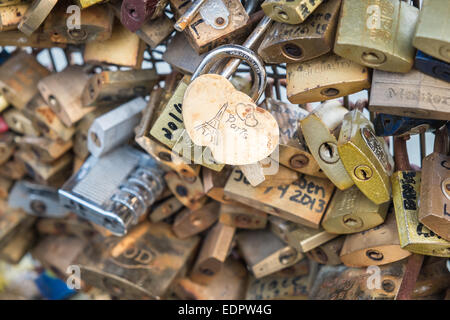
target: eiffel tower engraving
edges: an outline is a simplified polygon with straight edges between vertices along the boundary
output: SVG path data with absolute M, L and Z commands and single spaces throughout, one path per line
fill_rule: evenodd
M 210 136 L 210 142 L 213 142 L 215 146 L 216 145 L 218 144 L 218 138 L 217 131 L 219 127 L 220 122 L 228 106 L 228 103 L 225 103 L 211 120 L 205 122 L 193 128 L 196 130 L 202 130 L 201 134 L 205 136 Z

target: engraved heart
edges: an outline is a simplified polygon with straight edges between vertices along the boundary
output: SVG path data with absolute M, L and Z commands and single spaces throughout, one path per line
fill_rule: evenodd
M 269 112 L 257 106 L 249 96 L 235 89 L 233 85 L 223 76 L 215 74 L 206 74 L 200 76 L 190 83 L 184 95 L 182 115 L 186 130 L 192 141 L 197 145 L 209 147 L 215 160 L 221 163 L 236 165 L 252 164 L 269 156 L 277 147 L 279 139 L 279 128 L 277 122 Z

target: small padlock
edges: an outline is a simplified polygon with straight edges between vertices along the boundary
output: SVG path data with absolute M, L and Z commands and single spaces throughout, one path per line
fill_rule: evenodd
M 308 147 L 314 157 L 325 175 L 330 179 L 337 188 L 344 190 L 355 184 L 345 169 L 345 168 L 339 155 L 337 146 L 339 133 L 344 117 L 348 110 L 336 101 L 331 101 L 322 104 L 306 117 L 300 121 L 301 128 Z
M 289 221 L 281 219 L 275 216 L 269 216 L 270 230 L 286 243 L 295 248 L 300 252 L 307 252 L 337 237 L 338 235 L 329 233 L 322 229 L 314 229 Z
M 450 64 L 430 56 L 419 50 L 418 50 L 415 58 L 415 62 L 414 67 L 418 70 L 426 74 L 431 76 L 445 81 L 450 82 Z
M 450 114 L 449 109 L 450 101 L 447 95 L 450 85 L 449 83 L 432 77 L 413 69 L 408 73 L 404 74 L 387 72 L 376 70 L 373 73 L 369 105 L 369 110 L 371 111 L 410 117 L 430 119 L 450 120 Z
M 423 0 L 413 39 L 413 45 L 418 49 L 436 58 L 450 63 L 450 38 L 447 32 L 450 14 L 448 8 L 448 3 L 444 0 L 430 1 L 432 0 Z
M 252 207 L 241 204 L 224 204 L 222 203 L 220 208 L 219 215 L 219 221 L 224 224 L 237 228 L 244 229 L 263 229 L 266 227 L 268 218 L 266 213 L 256 209 Z
M 243 231 L 236 234 L 238 247 L 248 267 L 256 278 L 261 278 L 288 267 L 293 265 L 305 257 L 303 254 L 299 252 L 294 248 L 283 243 L 281 240 L 268 230 L 256 230 L 252 231 Z
M 154 222 L 159 222 L 175 214 L 181 210 L 184 206 L 176 197 L 170 197 L 168 198 L 163 200 L 159 203 L 158 203 L 153 207 L 149 216 L 150 221 L 156 223 Z
M 123 0 L 121 7 L 121 14 L 120 19 L 123 25 L 133 32 L 136 32 L 146 21 L 154 19 L 162 15 L 166 6 L 168 2 L 167 0 Z
M 98 233 L 92 224 L 86 220 L 80 219 L 75 213 L 70 213 L 62 219 L 57 217 L 53 218 L 47 218 L 39 219 L 36 224 L 36 228 L 39 234 L 46 236 L 46 235 L 59 236 L 63 235 L 68 236 L 73 236 L 82 239 L 87 240 L 91 239 L 98 234 Z
M 18 264 L 21 260 L 28 252 L 30 248 L 32 248 L 35 243 L 37 236 L 36 232 L 34 228 L 35 222 L 37 220 L 33 217 L 27 217 L 24 222 L 21 223 L 20 227 L 16 229 L 14 233 L 5 245 L 1 246 L 0 251 L 0 259 L 9 263 L 10 264 Z
M 323 228 L 330 233 L 341 234 L 356 233 L 376 227 L 384 222 L 389 206 L 389 201 L 381 204 L 376 204 L 368 198 L 355 186 L 343 191 L 337 190 L 328 207 L 322 222 Z
M 338 19 L 341 0 L 329 0 L 320 5 L 303 23 L 294 25 L 287 23 L 275 22 L 265 36 L 258 50 L 258 53 L 266 63 L 293 63 L 310 60 L 327 53 L 332 50 L 334 43 L 334 37 Z M 276 2 L 277 5 L 281 2 Z
M 360 110 L 354 109 L 345 115 L 340 132 L 337 149 L 345 168 L 357 187 L 372 201 L 377 204 L 385 203 L 391 199 L 391 190 L 390 177 L 393 173 L 394 163 L 385 140 L 375 136 L 373 125 L 363 114 Z
M 179 213 L 174 222 L 172 226 L 172 230 L 178 238 L 183 239 L 190 237 L 199 233 L 207 229 L 215 223 L 218 219 L 218 215 L 219 203 L 212 201 L 195 210 L 184 209 L 183 211 Z
M 419 221 L 418 217 L 420 189 L 421 185 L 421 172 L 412 171 L 408 158 L 405 138 L 394 138 L 394 145 L 396 172 L 391 176 L 393 199 L 397 222 L 400 244 L 403 248 L 409 251 L 420 254 L 444 257 L 450 257 L 450 242 L 443 239 L 430 230 Z
M 28 36 L 32 36 L 32 33 L 36 31 L 48 16 L 53 8 L 54 8 L 58 1 L 59 0 L 33 0 L 32 4 L 27 10 L 23 16 L 18 26 L 19 30 Z
M 419 10 L 403 1 L 391 0 L 345 0 L 342 5 L 340 17 L 336 33 L 334 52 L 339 55 L 362 65 L 377 69 L 393 72 L 399 72 L 406 73 L 412 69 L 415 51 L 412 42 L 415 26 L 418 19 Z
M 25 116 L 23 112 L 14 108 L 10 108 L 2 114 L 6 123 L 12 132 L 13 131 L 22 134 L 36 137 L 40 135 L 40 133 L 38 129 L 32 122 L 29 118 Z
M 331 53 L 306 62 L 287 64 L 286 74 L 287 86 L 287 96 L 289 101 L 293 103 L 302 103 L 322 101 L 333 99 L 361 91 L 370 88 L 369 73 L 368 68 L 354 62 Z
M 434 152 L 426 157 L 422 161 L 422 170 L 421 189 L 419 203 L 418 217 L 419 221 L 435 233 L 446 240 L 450 242 L 450 164 L 449 139 L 447 129 L 445 126 L 441 129 L 437 130 L 435 135 Z
M 275 0 L 266 0 L 261 6 L 267 16 L 276 21 L 295 25 L 303 22 L 309 17 L 311 13 L 315 11 L 322 2 L 325 2 L 322 0 L 293 0 L 295 1 L 283 0 L 279 1 Z
M 404 136 L 424 133 L 428 131 L 436 130 L 444 125 L 446 121 L 442 120 L 424 119 L 420 119 L 408 117 L 394 115 L 381 113 L 378 113 L 375 118 L 373 122 L 374 127 L 376 136 Z
M 340 259 L 340 252 L 346 237 L 340 236 L 321 245 L 307 252 L 306 251 L 306 255 L 310 260 L 314 261 L 319 264 L 332 265 L 338 265 L 342 263 Z
M 224 193 L 224 188 L 227 181 L 233 170 L 233 166 L 227 166 L 219 172 L 217 172 L 208 168 L 202 168 L 202 181 L 204 189 L 204 193 L 209 197 L 224 204 L 235 204 L 235 202 L 227 197 Z
M 203 206 L 207 199 L 205 196 L 202 183 L 199 177 L 197 176 L 187 178 L 179 175 L 176 172 L 170 171 L 164 175 L 164 179 L 168 187 L 172 192 L 178 200 L 191 210 L 195 210 L 200 208 Z
M 240 169 L 235 168 L 232 174 L 229 178 L 225 187 L 225 193 L 229 198 L 287 220 L 302 224 L 317 229 L 334 190 L 334 186 L 329 180 L 305 175 L 301 175 L 298 180 L 290 184 L 281 184 L 264 187 L 255 187 L 251 186 Z M 280 165 L 279 171 L 290 170 L 281 166 Z M 271 175 L 267 178 L 270 183 Z
M 0 7 L 0 32 L 11 30 L 16 30 L 23 16 L 29 7 L 30 5 L 27 3 L 24 4 L 12 5 L 5 7 Z
M 66 142 L 59 140 L 51 140 L 47 138 L 41 137 L 22 136 L 22 137 L 17 136 L 15 139 L 15 143 L 23 150 L 32 152 L 39 160 L 45 163 L 50 163 L 56 160 L 62 156 L 66 153 L 71 149 L 73 145 L 72 140 L 69 140 Z
M 371 229 L 358 233 L 347 235 L 340 253 L 341 260 L 346 266 L 355 267 L 366 267 L 376 265 L 382 265 L 401 260 L 411 255 L 411 252 L 401 248 L 400 245 L 395 215 L 393 212 L 389 212 L 385 223 Z

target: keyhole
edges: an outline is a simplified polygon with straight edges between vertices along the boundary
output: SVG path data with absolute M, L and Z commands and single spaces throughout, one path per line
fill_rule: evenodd
M 383 53 L 368 52 L 364 52 L 362 55 L 361 59 L 366 63 L 372 65 L 377 65 L 381 64 L 385 62 L 386 58 Z
M 371 168 L 366 165 L 361 165 L 357 167 L 356 167 L 354 171 L 354 175 L 360 180 L 365 181 L 371 178 L 371 177 L 373 173 Z
M 387 291 L 385 292 L 390 292 L 394 291 L 395 287 L 395 285 L 393 281 L 391 280 L 383 280 L 382 282 L 382 286 L 383 290 Z
M 346 215 L 342 218 L 342 220 L 343 224 L 347 227 L 351 229 L 358 229 L 362 227 L 363 226 L 363 222 L 361 218 L 354 216 L 353 216 L 350 214 Z
M 306 166 L 309 162 L 309 158 L 302 154 L 296 154 L 290 158 L 289 162 L 292 168 L 302 168 Z
M 327 97 L 332 97 L 338 95 L 340 91 L 338 89 L 334 88 L 326 88 L 321 91 L 321 94 Z
M 325 162 L 330 164 L 335 163 L 339 160 L 339 155 L 337 151 L 337 147 L 336 144 L 328 142 L 324 142 L 319 148 L 319 155 L 321 159 Z
M 288 58 L 296 60 L 300 59 L 303 55 L 303 51 L 300 47 L 293 43 L 286 43 L 282 48 L 282 53 Z
M 91 132 L 91 139 L 96 146 L 100 148 L 101 147 L 101 143 L 99 138 L 97 134 L 95 132 Z
M 297 256 L 297 252 L 294 248 L 290 247 L 289 247 L 286 252 L 281 253 L 279 257 L 279 261 L 282 265 L 286 265 L 293 262 L 296 258 Z
M 274 10 L 280 19 L 285 20 L 287 21 L 289 18 L 288 14 L 284 11 L 283 11 L 281 7 L 277 6 L 276 7 L 275 5 Z
M 377 250 L 371 249 L 370 249 L 366 251 L 366 256 L 375 261 L 379 261 L 383 260 L 384 256 L 382 253 Z

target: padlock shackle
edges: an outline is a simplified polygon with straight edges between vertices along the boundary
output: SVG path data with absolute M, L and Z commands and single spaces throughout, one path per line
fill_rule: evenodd
M 395 136 L 393 137 L 394 143 L 394 159 L 395 163 L 396 171 L 411 171 L 412 169 L 410 164 L 408 155 L 406 142 L 405 138 L 401 137 L 397 137 Z
M 228 45 L 223 45 L 211 51 L 206 55 L 193 74 L 191 78 L 191 81 L 195 80 L 198 76 L 209 72 L 214 65 L 220 60 L 226 58 L 235 58 L 246 61 L 249 65 L 254 76 L 254 80 L 250 96 L 255 103 L 258 101 L 265 89 L 267 81 L 266 72 L 264 64 L 260 57 L 251 50 L 241 45 L 230 44 Z

